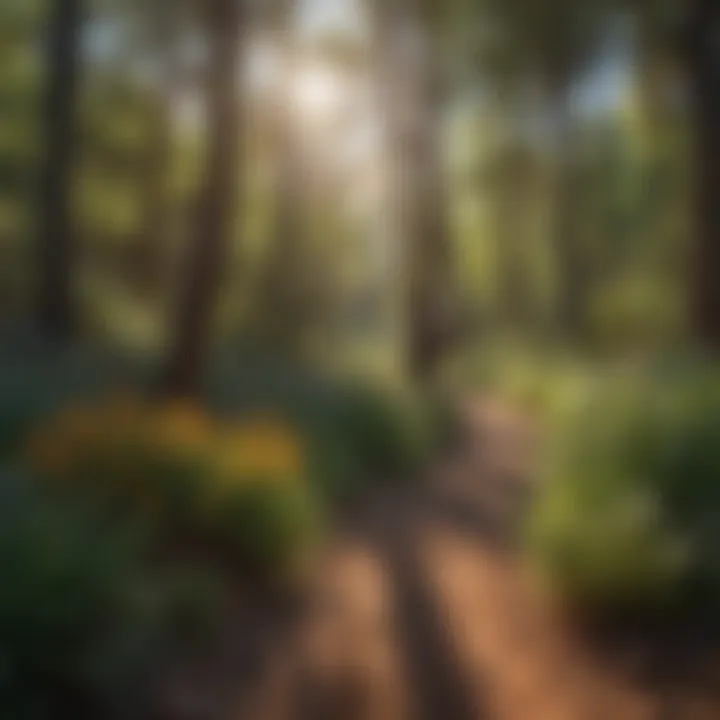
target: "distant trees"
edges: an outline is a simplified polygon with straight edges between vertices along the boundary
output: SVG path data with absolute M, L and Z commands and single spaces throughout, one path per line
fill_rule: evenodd
M 548 235 L 553 250 L 555 273 L 555 320 L 560 337 L 571 340 L 583 335 L 587 308 L 585 273 L 582 251 L 578 246 L 573 217 L 573 167 L 576 144 L 576 120 L 574 116 L 573 91 L 578 81 L 597 58 L 607 37 L 613 15 L 613 3 L 608 0 L 592 0 L 580 3 L 573 0 L 551 0 L 541 3 L 528 3 L 523 0 L 476 0 L 476 6 L 488 24 L 490 44 L 484 51 L 490 62 L 481 68 L 499 86 L 515 84 L 529 92 L 538 91 L 543 105 L 541 113 L 548 131 L 550 216 Z
M 169 395 L 185 395 L 197 392 L 210 342 L 215 306 L 240 196 L 238 165 L 242 132 L 241 90 L 238 75 L 242 47 L 241 40 L 246 10 L 242 0 L 208 0 L 201 6 L 209 51 L 206 85 L 206 101 L 208 145 L 204 173 L 197 200 L 193 229 L 176 308 L 167 363 L 162 380 L 163 388 Z
M 694 338 L 713 351 L 720 351 L 720 54 L 720 6 L 716 0 L 635 3 L 628 0 L 549 0 L 532 4 L 523 0 L 366 0 L 371 16 L 378 89 L 380 93 L 389 204 L 402 260 L 397 282 L 402 289 L 406 367 L 415 378 L 431 378 L 457 331 L 456 275 L 445 163 L 449 94 L 446 38 L 459 45 L 461 34 L 445 36 L 447 18 L 459 8 L 471 9 L 479 62 L 471 71 L 476 88 L 498 90 L 494 102 L 509 102 L 508 116 L 530 114 L 519 147 L 532 135 L 533 168 L 544 181 L 523 192 L 523 158 L 498 151 L 494 196 L 497 240 L 505 243 L 498 254 L 505 273 L 503 303 L 512 317 L 533 301 L 525 296 L 522 239 L 528 224 L 521 216 L 523 195 L 542 194 L 549 221 L 545 235 L 552 254 L 550 273 L 555 292 L 555 325 L 562 340 L 584 340 L 592 298 L 587 266 L 614 250 L 587 251 L 581 236 L 599 238 L 602 232 L 579 233 L 578 197 L 591 206 L 587 196 L 601 192 L 597 174 L 578 191 L 578 173 L 596 172 L 578 162 L 578 129 L 587 134 L 588 126 L 578 124 L 575 90 L 600 65 L 620 13 L 631 13 L 637 23 L 636 56 L 649 72 L 644 89 L 649 106 L 663 89 L 663 63 L 654 64 L 668 51 L 666 8 L 685 19 L 681 59 L 686 75 L 693 143 L 694 253 L 689 292 Z M 240 180 L 244 110 L 238 73 L 245 46 L 249 0 L 118 2 L 106 6 L 139 34 L 143 57 L 115 63 L 107 76 L 97 73 L 109 92 L 112 71 L 135 93 L 133 114 L 147 120 L 141 143 L 107 120 L 116 112 L 100 101 L 91 108 L 108 145 L 118 145 L 107 154 L 124 168 L 124 142 L 144 158 L 132 166 L 124 191 L 134 199 L 136 216 L 115 233 L 132 256 L 131 277 L 152 290 L 167 273 L 166 241 L 171 212 L 168 182 L 171 169 L 177 22 L 188 22 L 192 41 L 204 38 L 208 71 L 204 83 L 208 138 L 204 169 L 196 198 L 187 259 L 182 273 L 162 382 L 168 393 L 195 392 L 210 344 L 214 311 L 242 190 Z M 38 188 L 34 315 L 39 332 L 57 344 L 70 341 L 77 326 L 74 298 L 77 237 L 73 199 L 82 32 L 86 0 L 56 0 L 50 4 Z M 308 252 L 305 202 L 294 93 L 297 35 L 296 0 L 276 0 L 257 6 L 270 23 L 278 64 L 271 119 L 275 182 L 271 191 L 272 225 L 262 256 L 267 261 L 258 304 L 270 331 L 285 341 L 300 328 L 304 263 Z M 93 154 L 103 163 L 102 143 L 94 137 Z M 102 207 L 91 210 L 104 221 Z M 104 255 L 116 259 L 116 246 Z
M 76 250 L 72 208 L 76 142 L 76 118 L 80 63 L 80 37 L 83 19 L 84 0 L 56 0 L 50 4 L 51 10 L 47 46 L 47 70 L 45 96 L 42 114 L 42 134 L 43 155 L 39 181 L 39 203 L 37 237 L 38 273 L 36 299 L 36 324 L 42 335 L 53 342 L 64 343 L 70 339 L 76 326 L 72 273 Z

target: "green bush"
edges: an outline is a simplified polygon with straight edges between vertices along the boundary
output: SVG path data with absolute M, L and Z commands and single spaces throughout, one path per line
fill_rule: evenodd
M 379 481 L 395 481 L 415 476 L 429 460 L 444 434 L 450 431 L 450 416 L 445 406 L 438 403 L 434 405 L 422 398 L 380 387 L 366 386 L 353 386 L 340 395 L 337 404 L 319 423 L 314 434 L 315 475 L 324 489 L 334 495 L 346 493 Z
M 159 613 L 142 593 L 138 575 L 141 549 L 138 537 L 132 532 L 118 529 L 84 511 L 72 510 L 40 498 L 19 482 L 4 477 L 0 527 L 0 691 L 3 717 L 52 718 L 53 708 L 69 697 L 81 704 L 98 702 L 108 693 L 132 686 L 140 679 L 157 647 Z
M 313 548 L 321 526 L 319 507 L 311 490 L 306 486 L 295 484 L 287 485 L 263 482 L 249 484 L 236 492 L 229 495 L 213 520 L 216 530 L 233 553 L 233 559 L 255 574 L 271 575 L 278 579 L 289 579 L 302 570 L 310 552 Z
M 359 389 L 348 397 L 340 413 L 338 424 L 368 471 L 402 474 L 417 469 L 427 445 L 425 420 L 419 406 L 413 407 L 411 399 L 396 394 L 370 389 Z
M 417 469 L 427 458 L 441 432 L 447 429 L 448 423 L 441 423 L 441 408 L 378 381 L 353 381 L 273 358 L 247 356 L 241 359 L 235 359 L 213 372 L 209 395 L 213 406 L 223 414 L 242 417 L 260 413 L 273 413 L 291 420 L 307 439 L 311 469 L 310 476 L 321 492 L 334 496 L 346 494 L 376 479 L 406 476 Z M 450 413 L 444 412 L 443 419 L 447 420 Z
M 225 557 L 243 560 L 245 566 L 267 574 L 285 574 L 317 530 L 319 510 L 310 511 L 316 497 L 310 492 L 304 441 L 292 427 L 272 416 L 259 416 L 228 422 L 217 420 L 190 405 L 155 405 L 128 398 L 117 398 L 110 401 L 69 407 L 34 432 L 28 451 L 30 462 L 47 486 L 73 498 L 90 498 L 119 515 L 143 520 L 162 544 L 171 545 L 193 542 Z
M 560 356 L 522 356 L 518 358 L 508 358 L 491 373 L 487 382 L 488 390 L 518 409 L 527 413 L 540 422 L 553 422 L 557 415 L 561 415 L 580 401 L 588 390 L 594 378 L 588 367 L 576 361 Z
M 77 716 L 108 716 L 109 708 L 141 709 L 151 701 L 150 672 L 214 631 L 212 622 L 224 605 L 227 591 L 220 579 L 204 570 L 187 565 L 161 569 L 153 566 L 147 536 L 135 525 L 117 523 L 90 504 L 69 503 L 53 498 L 16 473 L 0 473 L 0 677 L 0 716 L 11 718 L 57 718 L 60 706 Z
M 530 553 L 554 587 L 573 602 L 606 609 L 666 607 L 681 600 L 700 599 L 720 590 L 720 443 L 720 382 L 713 371 L 690 372 L 675 368 L 643 375 L 636 372 L 619 374 L 600 380 L 590 398 L 556 426 L 554 438 L 542 463 L 539 494 L 531 513 L 528 536 Z
M 25 441 L 36 425 L 49 415 L 69 404 L 102 396 L 112 387 L 136 387 L 142 384 L 147 371 L 138 362 L 114 357 L 96 350 L 73 348 L 61 352 L 54 349 L 50 352 L 42 343 L 25 338 L 6 343 L 0 353 L 0 460 L 14 461 L 23 448 Z

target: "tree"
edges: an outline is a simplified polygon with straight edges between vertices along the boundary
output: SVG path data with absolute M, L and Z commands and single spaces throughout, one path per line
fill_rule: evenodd
M 274 132 L 274 209 L 272 235 L 260 292 L 262 330 L 271 342 L 285 344 L 295 351 L 303 328 L 303 275 L 300 264 L 303 242 L 303 222 L 302 201 L 303 187 L 302 166 L 298 141 L 298 119 L 295 105 L 294 84 L 298 57 L 296 32 L 294 25 L 296 4 L 295 0 L 276 0 L 270 6 L 268 20 L 278 66 L 272 102 L 274 112 L 272 120 Z
M 68 341 L 74 332 L 76 322 L 73 296 L 72 269 L 75 253 L 75 241 L 72 223 L 72 179 L 75 155 L 76 113 L 80 60 L 79 42 L 82 20 L 83 0 L 57 0 L 51 4 L 47 59 L 47 82 L 42 120 L 43 126 L 44 157 L 39 180 L 40 200 L 39 204 L 37 245 L 38 275 L 36 322 L 39 330 L 48 339 L 61 343 Z
M 36 214 L 31 189 L 35 180 L 34 158 L 38 140 L 35 123 L 39 84 L 38 73 L 34 63 L 23 62 L 33 53 L 39 28 L 43 26 L 44 16 L 36 1 L 24 0 L 20 2 L 5 2 L 0 9 L 0 106 L 2 110 L 0 121 L 0 196 L 3 209 L 0 215 L 0 319 L 11 316 L 21 303 L 29 270 L 32 277 L 36 276 L 36 261 L 29 269 L 25 242 L 28 226 Z
M 177 307 L 169 356 L 162 381 L 165 392 L 178 396 L 193 394 L 198 391 L 205 357 L 208 351 L 214 309 L 231 232 L 234 226 L 236 204 L 240 196 L 238 165 L 241 113 L 237 72 L 240 55 L 240 36 L 245 12 L 241 0 L 207 0 L 202 6 L 209 47 L 209 65 L 207 75 L 206 99 L 208 122 L 208 142 L 206 164 L 197 202 L 194 231 L 188 250 L 187 263 Z
M 720 87 L 720 48 L 717 41 L 720 31 L 720 5 L 714 0 L 692 0 L 687 6 L 686 56 L 695 140 L 696 245 L 695 250 L 693 302 L 693 321 L 696 337 L 701 344 L 715 353 L 720 352 Z
M 155 69 L 156 86 L 151 96 L 149 106 L 149 126 L 143 176 L 138 184 L 142 194 L 142 228 L 138 239 L 137 256 L 143 290 L 157 297 L 166 284 L 168 260 L 168 241 L 171 207 L 169 186 L 173 155 L 173 114 L 182 74 L 179 57 L 179 50 L 182 16 L 185 10 L 184 3 L 167 0 L 152 0 L 147 6 L 138 8 L 143 15 L 145 30 L 145 44 L 149 49 L 150 61 Z
M 437 18 L 427 0 L 375 0 L 373 4 L 377 50 L 379 93 L 384 116 L 386 155 L 388 159 L 392 210 L 395 217 L 396 241 L 400 243 L 405 274 L 407 334 L 406 363 L 411 375 L 417 379 L 427 379 L 432 376 L 446 350 L 453 321 L 451 266 L 452 262 L 448 231 L 443 146 L 444 92 L 440 48 L 437 39 Z

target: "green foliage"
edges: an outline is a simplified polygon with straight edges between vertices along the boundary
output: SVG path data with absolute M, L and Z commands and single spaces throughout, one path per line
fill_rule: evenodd
M 431 443 L 428 412 L 418 400 L 387 389 L 367 387 L 363 388 L 357 387 L 350 392 L 333 420 L 333 424 L 339 436 L 338 441 L 346 443 L 349 452 L 355 455 L 364 472 L 373 475 L 387 475 L 404 476 L 418 469 L 427 458 Z
M 480 363 L 463 372 L 471 374 L 469 380 L 490 396 L 498 398 L 520 411 L 526 413 L 541 424 L 552 423 L 554 419 L 581 402 L 592 387 L 594 380 L 592 370 L 588 365 L 564 353 L 549 351 L 535 351 L 518 346 L 501 344 L 496 347 L 486 350 Z
M 86 401 L 104 395 L 112 387 L 137 387 L 142 385 L 146 370 L 142 363 L 105 352 L 97 348 L 77 347 L 51 353 L 39 340 L 20 333 L 4 337 L 5 347 L 0 354 L 0 458 L 14 460 L 22 450 L 30 432 L 49 415 L 53 414 L 70 403 Z
M 100 354 L 76 350 L 55 356 L 54 364 L 33 353 L 5 354 L 0 381 L 0 446 L 6 459 L 29 461 L 51 486 L 78 499 L 89 498 L 143 522 L 161 537 L 186 537 L 205 542 L 254 571 L 283 573 L 306 555 L 322 525 L 318 499 L 341 497 L 373 482 L 409 477 L 430 455 L 447 424 L 439 405 L 377 384 L 345 382 L 291 363 L 246 357 L 214 372 L 209 392 L 213 413 L 194 406 L 160 406 L 140 400 L 138 394 L 108 394 L 110 387 L 138 387 L 145 373 L 142 365 L 109 360 Z M 270 445 L 256 454 L 251 447 L 257 434 Z
M 319 536 L 321 520 L 318 504 L 311 489 L 307 486 L 266 483 L 254 483 L 235 493 L 218 510 L 217 518 L 212 522 L 217 523 L 217 531 L 233 552 L 233 559 L 240 562 L 242 567 L 266 577 L 270 575 L 278 576 L 278 568 L 285 572 L 287 580 L 303 570 Z
M 307 439 L 311 479 L 323 494 L 342 495 L 374 481 L 405 477 L 427 460 L 443 434 L 448 431 L 449 413 L 444 405 L 375 381 L 353 382 L 270 358 L 248 356 L 242 361 L 235 360 L 229 369 L 214 372 L 210 398 L 219 410 L 233 416 L 243 416 L 269 412 L 291 419 Z
M 275 417 L 252 417 L 241 422 L 221 423 L 190 405 L 155 405 L 127 397 L 99 403 L 69 406 L 34 433 L 28 449 L 28 460 L 46 484 L 76 497 L 91 498 L 116 513 L 145 521 L 163 545 L 195 541 L 232 560 L 244 560 L 244 568 L 268 575 L 281 575 L 292 569 L 296 555 L 302 554 L 318 523 L 307 479 L 302 438 Z
M 209 590 L 189 592 L 191 577 L 196 589 L 201 587 L 199 573 L 159 577 L 149 571 L 144 535 L 134 527 L 117 525 L 87 506 L 62 504 L 30 486 L 26 479 L 3 471 L 0 480 L 0 665 L 0 714 L 7 718 L 54 718 L 60 707 L 72 708 L 80 715 L 120 702 L 124 707 L 131 697 L 140 704 L 147 699 L 146 675 L 153 665 L 171 649 L 171 638 L 177 636 L 182 621 L 195 628 L 213 600 Z
M 642 376 L 638 373 L 621 373 L 600 381 L 588 402 L 566 416 L 544 461 L 539 496 L 530 517 L 529 550 L 555 588 L 575 602 L 604 609 L 663 607 L 680 600 L 701 600 L 720 592 L 720 451 L 717 440 L 720 424 L 720 383 L 715 372 L 694 368 L 665 367 Z

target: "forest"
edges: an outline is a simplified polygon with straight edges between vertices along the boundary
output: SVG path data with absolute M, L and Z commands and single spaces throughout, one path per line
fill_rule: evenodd
M 19 720 L 715 720 L 720 717 L 720 8 L 718 0 L 4 0 L 0 5 L 0 719 Z

